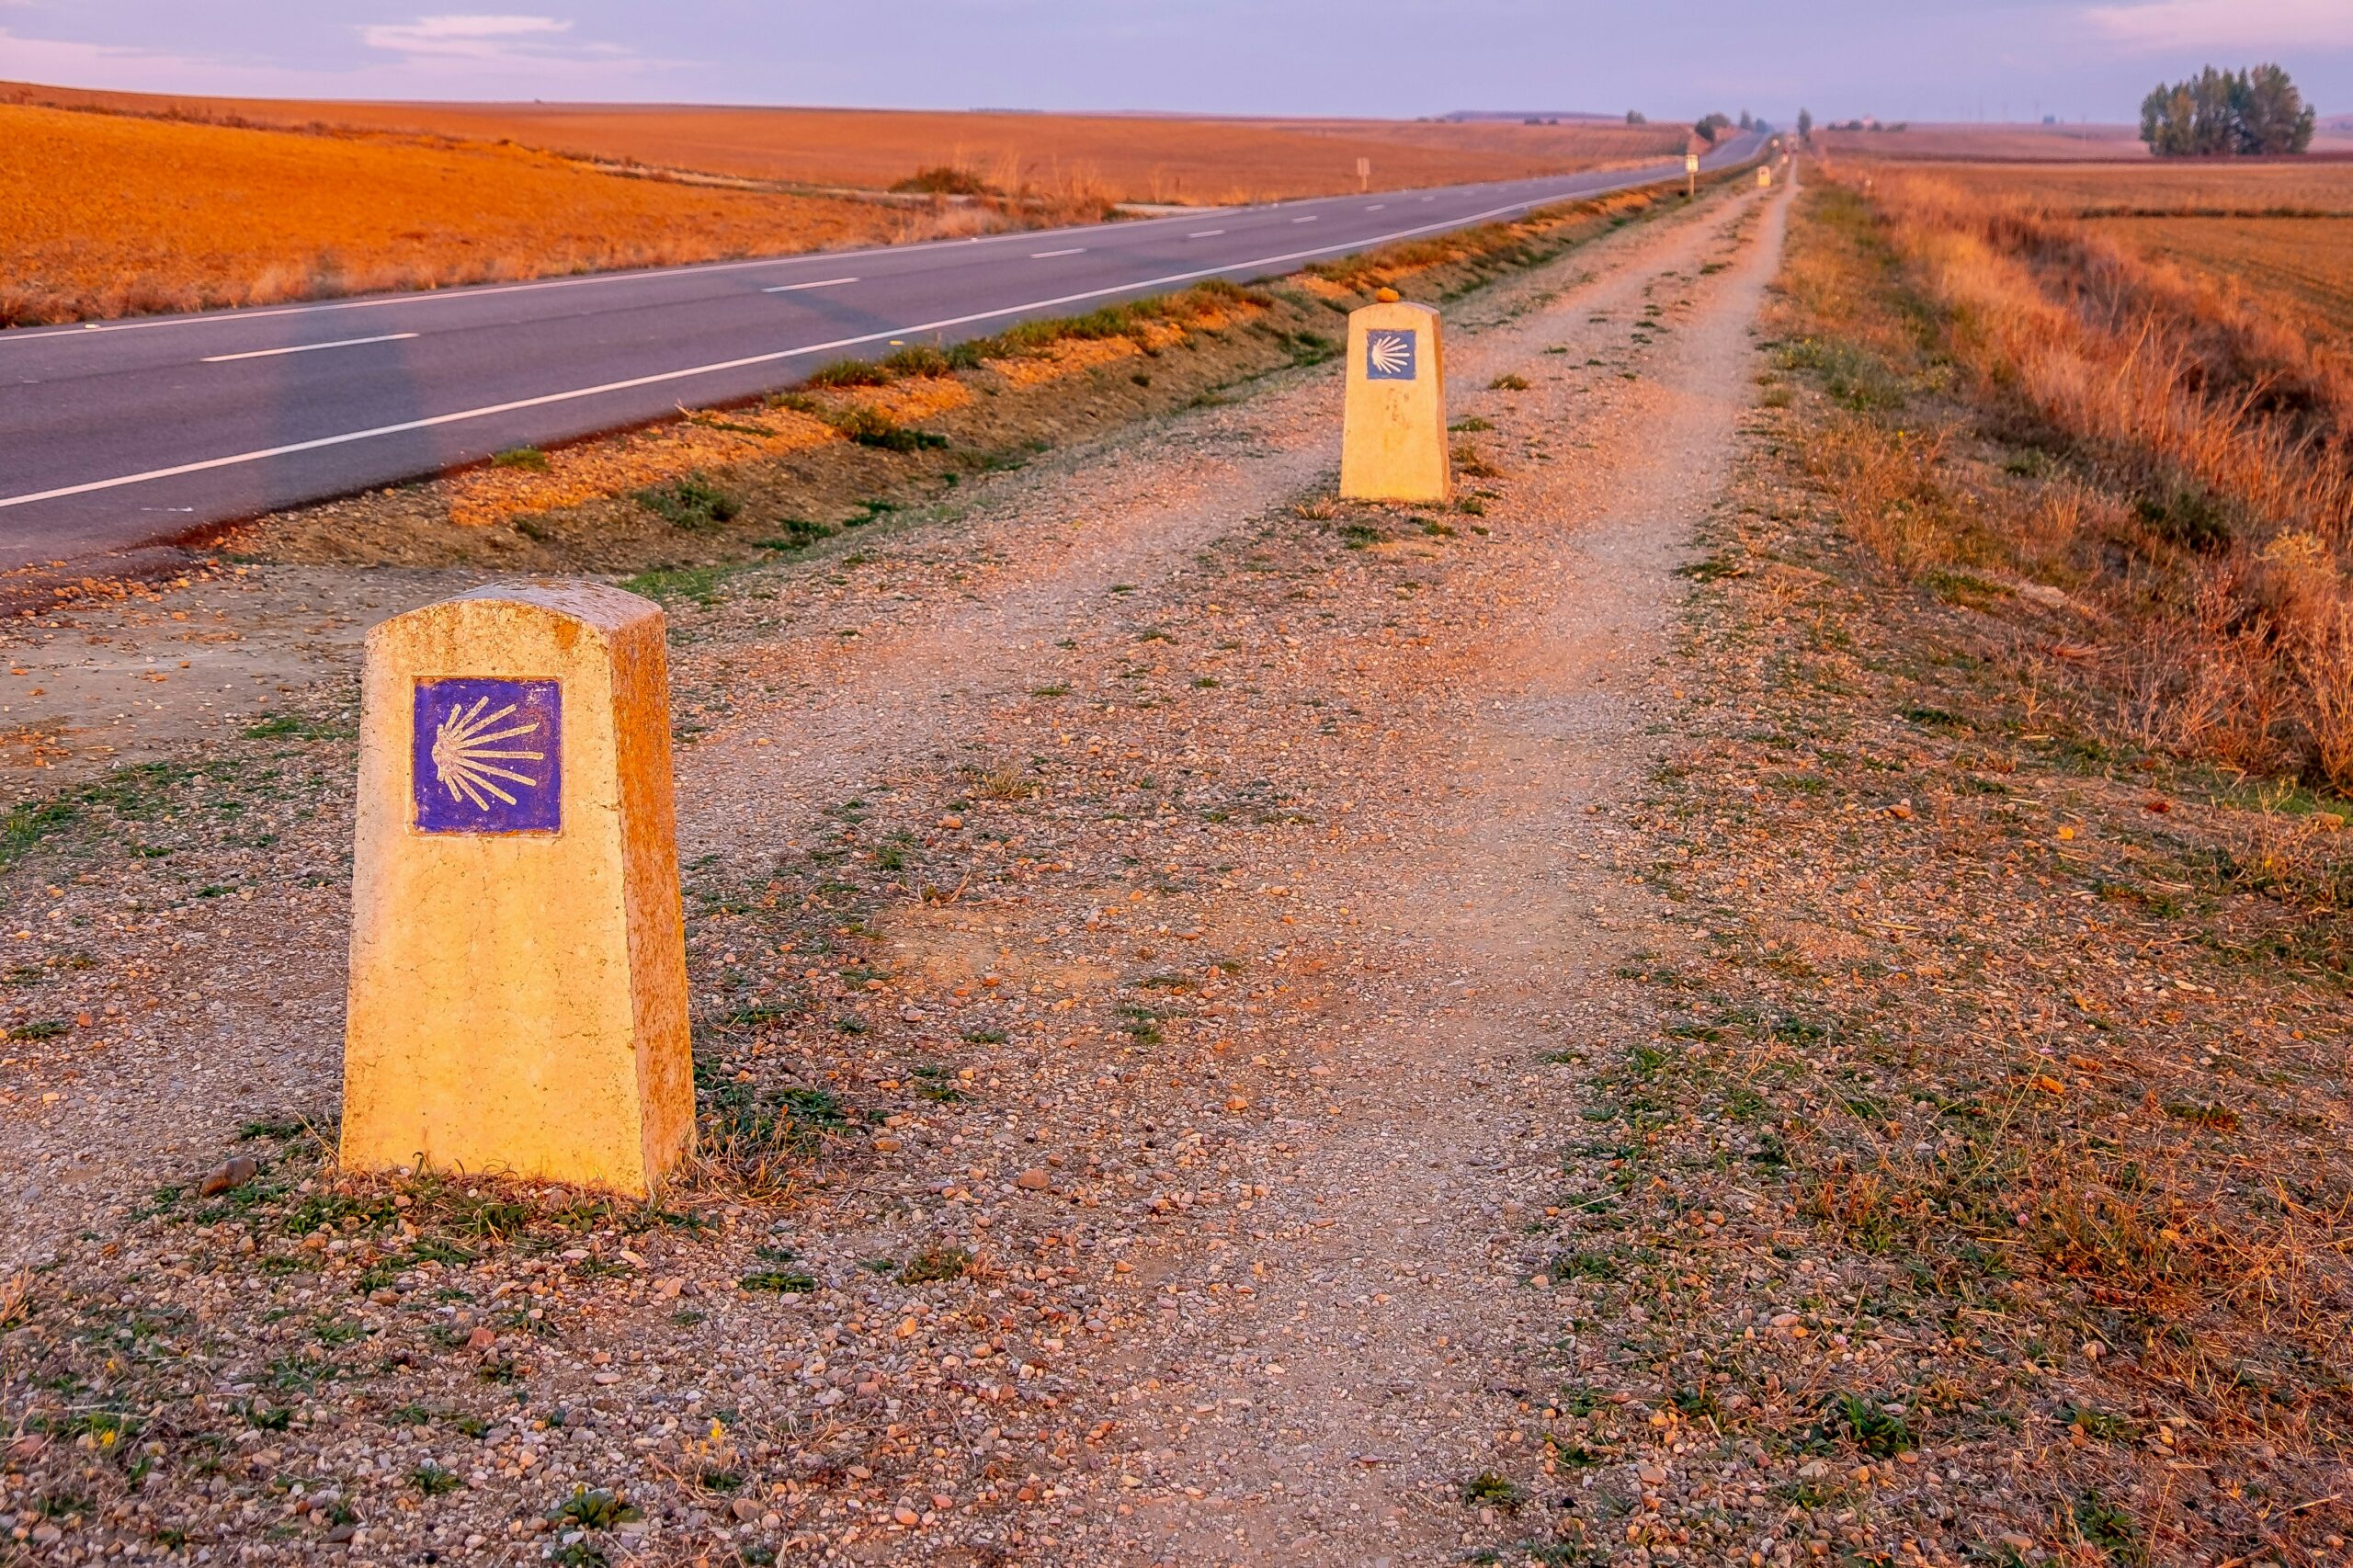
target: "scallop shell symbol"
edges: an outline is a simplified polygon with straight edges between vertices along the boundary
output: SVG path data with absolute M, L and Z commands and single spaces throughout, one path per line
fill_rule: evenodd
M 437 726 L 430 754 L 438 782 L 455 799 L 462 798 L 479 811 L 490 810 L 487 796 L 512 807 L 517 799 L 496 781 L 505 780 L 524 789 L 538 789 L 542 780 L 501 765 L 507 762 L 545 760 L 543 751 L 502 747 L 497 744 L 538 732 L 540 724 L 535 720 L 500 729 L 496 727 L 516 713 L 517 705 L 511 702 L 485 715 L 490 697 L 477 698 L 471 707 L 454 703 Z
M 1371 332 L 1367 336 L 1368 374 L 1375 377 L 1399 379 L 1410 376 L 1413 363 L 1413 334 L 1402 332 Z

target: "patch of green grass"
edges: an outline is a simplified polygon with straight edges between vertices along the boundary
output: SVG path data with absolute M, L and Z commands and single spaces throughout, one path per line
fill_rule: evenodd
M 716 527 L 733 519 L 740 511 L 740 503 L 698 471 L 674 481 L 636 490 L 631 496 L 640 506 L 683 530 L 695 531 Z
M 793 1294 L 805 1294 L 814 1291 L 818 1285 L 813 1276 L 796 1270 L 770 1269 L 746 1273 L 739 1281 L 740 1287 L 748 1291 L 765 1291 Z
M 549 460 L 545 452 L 537 447 L 525 446 L 502 450 L 494 454 L 490 460 L 492 466 L 530 472 L 545 472 L 549 467 Z
M 1520 391 L 1529 390 L 1530 383 L 1523 377 L 1516 373 L 1506 373 L 1494 379 L 1489 384 L 1489 390 L 1505 391 Z
M 1522 1489 L 1506 1478 L 1493 1471 L 1483 1471 L 1462 1483 L 1460 1492 L 1462 1503 L 1470 1506 L 1491 1506 L 1508 1511 L 1518 1508 L 1524 1496 Z
M 586 1529 L 605 1529 L 641 1518 L 642 1513 L 611 1490 L 579 1487 L 563 1502 L 551 1510 L 548 1517 L 551 1523 L 562 1528 Z
M 444 1495 L 458 1489 L 462 1483 L 458 1474 L 429 1462 L 418 1466 L 410 1472 L 409 1483 L 427 1497 Z
M 972 1262 L 972 1255 L 964 1248 L 943 1246 L 925 1249 L 908 1262 L 899 1276 L 903 1283 L 913 1285 L 959 1278 L 964 1275 Z
M 654 568 L 622 580 L 618 585 L 629 592 L 666 603 L 686 598 L 707 608 L 718 602 L 720 584 L 741 568 L 724 564 Z
M 2164 1110 L 2168 1117 L 2217 1131 L 2233 1131 L 2241 1124 L 2236 1111 L 2218 1103 L 2208 1104 L 2182 1101 L 2168 1101 L 2164 1104 Z

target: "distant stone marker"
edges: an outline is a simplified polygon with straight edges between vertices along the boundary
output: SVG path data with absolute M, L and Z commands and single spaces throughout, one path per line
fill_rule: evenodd
M 1349 316 L 1340 492 L 1343 498 L 1405 502 L 1444 501 L 1451 495 L 1451 476 L 1448 452 L 1439 319 L 1435 308 L 1402 301 L 1385 290 L 1377 303 L 1356 310 Z
M 617 589 L 585 583 L 497 584 L 388 619 L 369 633 L 364 677 L 341 1159 L 347 1169 L 429 1166 L 566 1182 L 648 1196 L 689 1147 L 695 1110 L 670 758 L 664 615 L 654 604 Z
M 1696 176 L 1699 169 L 1700 160 L 1697 152 L 1688 151 L 1685 157 L 1685 170 L 1687 176 L 1687 199 L 1696 194 Z
M 1761 189 L 1769 187 L 1772 183 L 1772 169 L 1770 165 L 1760 165 L 1757 171 L 1757 187 Z

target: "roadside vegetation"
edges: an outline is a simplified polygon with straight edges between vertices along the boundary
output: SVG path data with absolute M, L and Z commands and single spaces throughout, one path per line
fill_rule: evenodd
M 1944 1562 L 2202 1564 L 2335 1562 L 2353 1522 L 2343 1490 L 2353 1435 L 2353 1116 L 2344 1075 L 2353 947 L 2353 836 L 2347 834 L 2345 383 L 2304 345 L 2208 289 L 2055 221 L 2024 218 L 1880 167 L 1871 192 L 1816 180 L 1801 197 L 1775 309 L 1758 440 L 1693 577 L 1688 715 L 1644 811 L 1653 885 L 1694 929 L 1697 950 L 1641 960 L 1661 1022 L 1609 1069 L 1587 1119 L 1609 1178 L 1562 1198 L 1553 1245 L 1626 1358 L 1666 1373 L 1698 1451 L 1758 1452 L 1793 1466 L 1781 1524 L 1749 1560 Z M 1582 1447 L 1605 1459 L 1626 1434 L 1600 1409 Z
M 1649 189 L 1561 205 L 1520 219 L 1334 260 L 1258 288 L 1211 280 L 1179 292 L 1011 326 L 987 337 L 953 344 L 903 343 L 872 358 L 846 358 L 813 367 L 801 385 L 749 407 L 688 410 L 680 421 L 549 450 L 508 453 L 469 472 L 279 515 L 224 535 L 220 546 L 239 560 L 608 571 L 630 574 L 648 589 L 706 598 L 736 568 L 793 553 L 883 518 L 954 506 L 966 480 L 1019 464 L 1128 421 L 1213 400 L 1256 377 L 1327 359 L 1340 350 L 1347 312 L 1389 285 L 1439 303 L 1549 261 L 1616 227 L 1682 207 L 1681 192 Z

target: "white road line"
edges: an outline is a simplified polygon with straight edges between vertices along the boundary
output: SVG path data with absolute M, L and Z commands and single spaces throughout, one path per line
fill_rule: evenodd
M 1546 196 L 1528 199 L 1480 211 L 1370 236 L 1062 295 L 920 324 L 470 409 L 14 496 L 0 496 L 0 509 L 258 461 L 298 453 L 727 371 L 1074 304 L 1116 294 L 1143 291 L 1379 245 L 1427 233 L 1466 226 L 1568 198 Z
M 1312 214 L 1292 219 L 1294 224 L 1309 223 L 1318 221 L 1318 215 Z
M 1066 248 L 1032 253 L 1031 259 L 1044 259 L 1063 256 L 1084 253 L 1087 246 L 1074 246 Z
M 1377 203 L 1367 206 L 1364 210 L 1368 211 L 1378 211 L 1385 209 L 1386 203 Z
M 1198 238 L 1213 237 L 1223 234 L 1226 231 L 1222 228 L 1203 231 L 1194 232 L 1188 234 L 1187 238 Z
M 301 345 L 206 357 L 200 362 L 210 364 L 310 352 L 317 350 L 413 339 L 420 335 L 414 331 L 352 339 Z
M 854 277 L 843 277 L 834 278 L 783 285 L 765 287 L 761 291 L 775 293 L 797 291 L 858 283 L 859 279 Z

